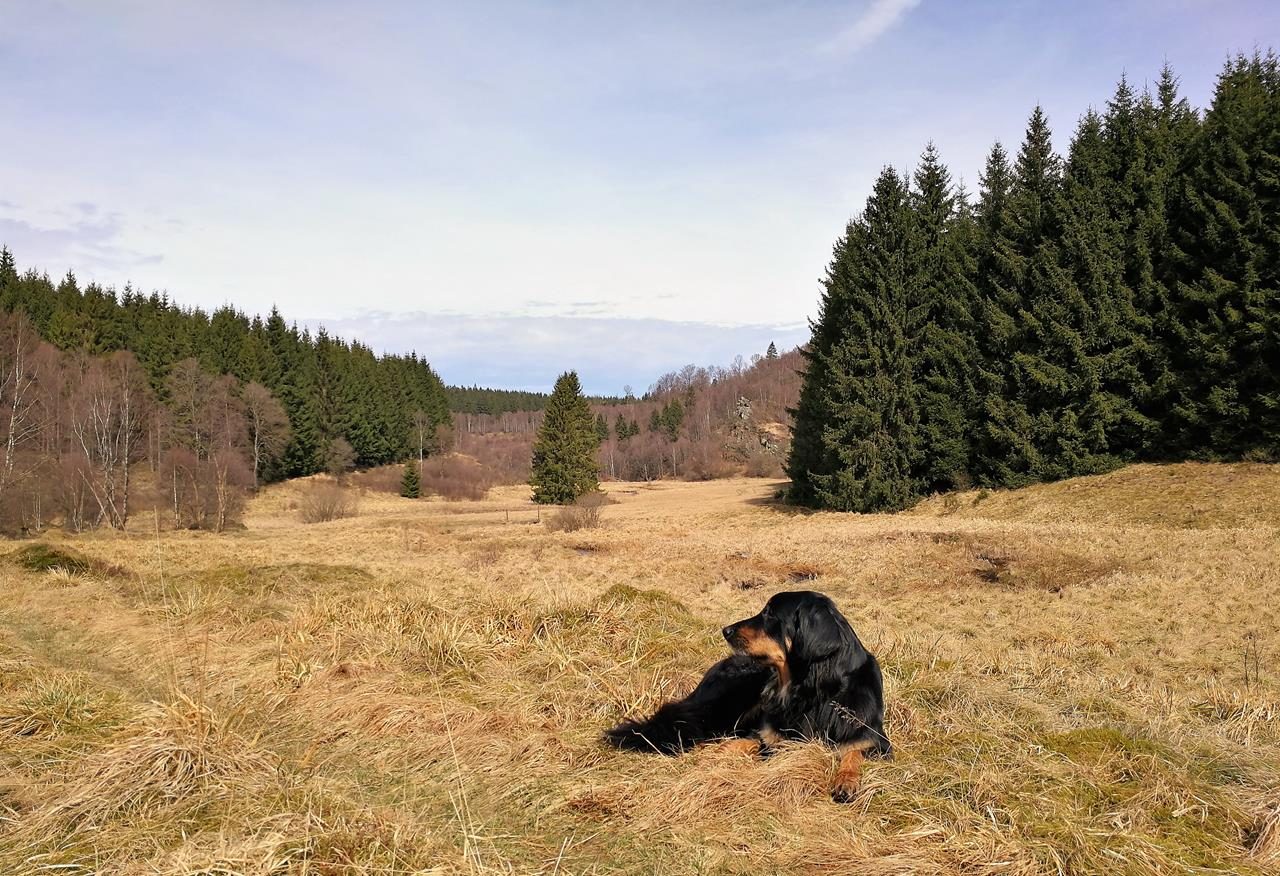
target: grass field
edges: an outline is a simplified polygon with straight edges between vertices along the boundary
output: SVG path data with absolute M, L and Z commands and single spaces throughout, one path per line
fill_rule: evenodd
M 229 535 L 137 531 L 51 540 L 83 556 L 75 571 L 33 556 L 22 542 L 0 550 L 0 873 L 964 873 L 1276 873 L 1280 863 L 1280 466 L 1149 466 L 1017 492 L 938 497 L 903 515 L 797 514 L 770 503 L 778 483 L 752 480 L 612 486 L 599 529 L 552 533 L 519 488 L 498 488 L 483 502 L 412 501 L 369 494 L 355 519 L 303 526 L 295 512 L 299 486 L 274 486 L 251 504 L 247 530 Z M 786 587 L 816 588 L 833 596 L 885 668 L 889 730 L 898 759 L 868 765 L 859 798 L 842 807 L 827 797 L 833 757 L 818 745 L 794 745 L 764 763 L 709 748 L 675 760 L 620 754 L 597 744 L 600 729 L 682 692 L 725 650 L 717 631 Z

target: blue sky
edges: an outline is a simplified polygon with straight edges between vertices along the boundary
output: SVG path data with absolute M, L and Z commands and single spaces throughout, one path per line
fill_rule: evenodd
M 842 2 L 336 2 L 132 0 L 0 0 L 0 237 L 23 264 L 111 284 L 163 289 L 182 303 L 266 311 L 274 302 L 287 316 L 392 350 L 418 349 L 452 382 L 546 389 L 560 370 L 576 367 L 589 391 L 613 394 L 689 362 L 712 364 L 804 340 L 832 243 L 884 164 L 909 167 L 930 138 L 970 187 L 995 138 L 1015 149 L 1031 107 L 1045 105 L 1062 146 L 1082 111 L 1105 101 L 1121 72 L 1141 86 L 1169 60 L 1195 104 L 1206 104 L 1217 72 L 1230 52 L 1280 44 L 1280 3 L 1195 0 L 1088 2 L 869 0 Z

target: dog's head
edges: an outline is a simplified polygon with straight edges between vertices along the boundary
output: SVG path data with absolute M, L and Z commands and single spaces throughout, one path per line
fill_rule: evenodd
M 830 598 L 822 594 L 810 591 L 794 591 L 775 594 L 758 614 L 725 627 L 722 632 L 726 640 L 735 651 L 772 663 L 780 668 L 797 668 L 813 664 L 841 655 L 860 663 L 865 657 L 865 652 L 855 633 Z

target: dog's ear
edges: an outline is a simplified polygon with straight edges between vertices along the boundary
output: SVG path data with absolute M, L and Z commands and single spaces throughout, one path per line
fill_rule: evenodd
M 843 648 L 847 648 L 854 640 L 851 628 L 830 602 L 822 601 L 798 606 L 793 615 L 788 634 L 788 654 L 803 663 L 812 663 L 829 658 Z

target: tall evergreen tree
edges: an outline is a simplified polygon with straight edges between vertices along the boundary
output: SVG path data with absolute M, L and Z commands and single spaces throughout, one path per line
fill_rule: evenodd
M 1041 107 L 1034 109 L 1015 167 L 999 231 L 992 236 L 984 284 L 988 361 L 996 376 L 987 389 L 977 465 L 985 480 L 1010 487 L 1099 468 L 1099 450 L 1105 450 L 1105 431 L 1100 431 L 1088 398 L 1097 379 L 1093 372 L 1073 373 L 1072 368 L 1084 368 L 1081 332 L 1087 309 L 1069 270 L 1064 267 L 1060 247 L 1064 208 L 1062 162 L 1052 148 L 1050 127 Z
M 1160 74 L 1155 97 L 1144 93 L 1138 111 L 1139 138 L 1137 144 L 1142 160 L 1121 183 L 1131 190 L 1134 222 L 1126 242 L 1126 275 L 1147 332 L 1144 369 L 1146 396 L 1138 401 L 1145 417 L 1160 425 L 1142 449 L 1145 456 L 1167 457 L 1169 432 L 1163 428 L 1173 406 L 1176 381 L 1171 354 L 1177 340 L 1179 315 L 1173 298 L 1175 249 L 1171 242 L 1171 211 L 1186 168 L 1188 154 L 1199 128 L 1199 118 L 1186 99 L 1179 96 L 1177 79 L 1167 63 Z
M 1219 77 L 1212 104 L 1190 151 L 1187 175 L 1180 180 L 1173 207 L 1172 251 L 1173 269 L 1170 353 L 1175 374 L 1170 390 L 1170 409 L 1165 421 L 1165 449 L 1176 455 L 1275 457 L 1280 446 L 1280 295 L 1280 71 L 1274 54 L 1235 57 Z
M 976 268 L 973 252 L 974 224 L 966 199 L 957 193 L 934 145 L 929 143 L 914 174 L 911 204 L 919 246 L 919 294 L 926 311 L 914 368 L 919 395 L 921 453 L 914 474 L 927 490 L 942 490 L 969 483 L 972 464 L 972 434 L 979 403 L 977 329 L 978 297 L 974 279 Z
M 806 357 L 809 363 L 795 416 L 794 439 L 787 469 L 793 480 L 793 501 L 839 510 L 872 511 L 904 508 L 919 496 L 921 484 L 912 473 L 919 468 L 919 418 L 914 353 L 928 310 L 919 290 L 920 249 L 905 181 L 888 167 L 879 175 L 863 214 L 851 223 L 828 272 L 821 310 Z
M 534 501 L 543 504 L 567 504 L 598 488 L 598 468 L 595 455 L 598 444 L 594 421 L 587 400 L 583 397 L 577 373 L 569 370 L 558 378 L 546 406 L 542 423 L 533 449 L 531 483 Z

